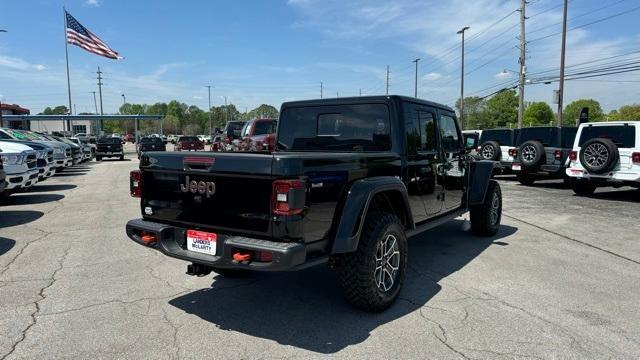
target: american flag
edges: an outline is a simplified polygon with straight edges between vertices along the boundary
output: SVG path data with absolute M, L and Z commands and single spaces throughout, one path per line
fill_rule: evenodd
M 78 21 L 65 10 L 66 22 L 66 32 L 67 42 L 70 44 L 76 45 L 92 53 L 112 59 L 122 59 L 117 52 L 108 47 L 104 42 L 78 22 Z

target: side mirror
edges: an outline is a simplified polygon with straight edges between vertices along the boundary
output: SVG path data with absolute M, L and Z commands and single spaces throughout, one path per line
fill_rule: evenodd
M 476 147 L 476 141 L 474 138 L 470 137 L 469 136 L 466 140 L 465 145 L 465 149 L 469 151 L 475 149 Z

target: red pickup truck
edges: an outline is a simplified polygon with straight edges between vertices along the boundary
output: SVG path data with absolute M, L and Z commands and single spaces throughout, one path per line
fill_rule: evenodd
M 204 150 L 204 145 L 202 141 L 196 136 L 180 136 L 175 146 L 175 151 L 193 151 Z

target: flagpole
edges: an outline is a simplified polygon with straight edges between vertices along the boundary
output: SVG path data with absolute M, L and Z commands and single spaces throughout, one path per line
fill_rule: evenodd
M 65 48 L 66 66 L 67 84 L 68 90 L 69 112 L 71 112 L 72 106 L 71 93 L 70 84 L 69 63 L 68 50 L 67 33 L 66 28 L 67 30 L 67 23 L 66 10 L 63 6 L 64 30 L 65 38 L 64 36 Z M 68 131 L 70 131 L 70 122 L 68 119 L 66 126 Z

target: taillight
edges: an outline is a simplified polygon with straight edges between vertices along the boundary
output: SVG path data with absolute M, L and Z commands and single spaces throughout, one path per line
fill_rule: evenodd
M 569 159 L 572 161 L 577 161 L 577 151 L 570 151 L 569 155 Z
M 562 159 L 562 151 L 560 150 L 556 150 L 555 149 L 554 154 L 555 159 L 560 160 Z
M 632 155 L 632 160 L 633 164 L 640 164 L 640 152 L 634 152 Z
M 301 213 L 303 211 L 305 204 L 305 193 L 306 189 L 302 180 L 277 180 L 273 182 L 273 213 L 276 215 L 293 215 Z
M 518 149 L 516 148 L 513 148 L 509 149 L 509 155 L 513 157 L 517 157 L 518 153 Z
M 135 170 L 130 172 L 130 193 L 132 197 L 141 197 L 142 193 L 142 178 L 141 171 L 139 170 Z

